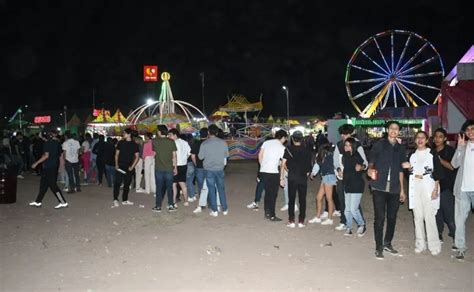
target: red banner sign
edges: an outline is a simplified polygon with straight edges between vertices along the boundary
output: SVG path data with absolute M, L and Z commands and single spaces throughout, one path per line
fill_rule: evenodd
M 34 119 L 34 123 L 37 124 L 50 123 L 51 121 L 51 116 L 47 115 L 49 116 L 35 116 Z
M 158 67 L 154 65 L 144 65 L 144 81 L 147 82 L 157 82 L 158 80 Z

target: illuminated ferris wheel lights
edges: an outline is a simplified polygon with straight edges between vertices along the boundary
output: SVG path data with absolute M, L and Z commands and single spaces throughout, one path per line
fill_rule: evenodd
M 445 73 L 441 58 L 432 44 L 424 38 L 412 32 L 400 30 L 393 30 L 379 33 L 363 42 L 354 52 L 346 69 L 345 82 L 349 99 L 361 116 L 369 117 L 379 110 L 384 108 L 389 104 L 395 107 L 402 105 L 418 107 L 415 98 L 424 104 L 428 104 L 432 101 L 436 102 L 436 97 L 426 89 L 440 91 L 439 86 Z M 396 44 L 403 39 L 403 44 Z M 396 51 L 401 52 L 399 56 Z

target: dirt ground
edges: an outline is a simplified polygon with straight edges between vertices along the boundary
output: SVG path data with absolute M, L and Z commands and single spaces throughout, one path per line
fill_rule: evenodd
M 26 205 L 37 195 L 39 177 L 28 176 L 19 183 L 17 204 L 0 205 L 0 291 L 153 291 L 162 290 L 271 291 L 275 290 L 296 291 L 395 291 L 401 289 L 415 291 L 449 290 L 454 291 L 474 291 L 474 276 L 473 253 L 468 251 L 466 261 L 460 262 L 451 258 L 451 241 L 445 232 L 445 241 L 441 255 L 435 257 L 427 253 L 419 255 L 414 253 L 414 230 L 412 216 L 405 204 L 400 208 L 393 246 L 402 254 L 396 257 L 386 254 L 383 262 L 374 258 L 373 209 L 370 194 L 366 193 L 363 198 L 363 208 L 369 232 L 363 237 L 346 237 L 332 227 L 310 224 L 304 229 L 290 229 L 286 227 L 287 212 L 276 212 L 285 221 L 276 223 L 264 220 L 262 209 L 257 212 L 245 208 L 254 198 L 256 162 L 231 162 L 226 171 L 226 188 L 230 211 L 228 216 L 210 217 L 206 211 L 196 216 L 192 212 L 197 202 L 188 207 L 180 206 L 177 212 L 152 213 L 154 199 L 152 195 L 131 193 L 130 198 L 136 205 L 112 208 L 112 190 L 106 187 L 84 186 L 82 193 L 66 195 L 71 205 L 68 209 L 54 210 L 55 200 L 52 194 L 48 193 L 41 208 L 33 208 Z M 319 184 L 319 180 L 310 182 L 307 219 L 315 215 L 314 195 Z M 474 249 L 474 223 L 471 215 L 466 226 L 468 247 Z M 280 191 L 277 206 L 282 206 L 284 192 Z

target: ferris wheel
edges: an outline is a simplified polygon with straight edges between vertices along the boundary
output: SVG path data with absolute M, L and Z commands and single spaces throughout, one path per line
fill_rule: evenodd
M 387 107 L 416 107 L 420 105 L 427 105 L 436 103 L 444 75 L 444 69 L 441 57 L 434 46 L 425 38 L 413 32 L 401 30 L 389 30 L 372 36 L 362 43 L 354 52 L 346 68 L 345 80 L 346 90 L 350 101 L 361 116 L 367 118 L 372 116 L 378 111 Z

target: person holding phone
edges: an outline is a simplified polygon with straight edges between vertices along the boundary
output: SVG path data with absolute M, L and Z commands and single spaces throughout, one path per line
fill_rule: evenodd
M 374 233 L 376 245 L 375 259 L 384 260 L 383 252 L 386 251 L 393 255 L 397 255 L 398 251 L 393 248 L 392 241 L 394 236 L 397 216 L 399 205 L 405 201 L 406 197 L 404 186 L 404 168 L 409 168 L 410 164 L 407 161 L 405 145 L 400 144 L 397 138 L 400 132 L 400 124 L 396 121 L 388 121 L 386 124 L 387 138 L 383 138 L 373 145 L 369 158 L 369 168 L 367 172 L 371 179 L 370 184 L 373 190 L 374 220 Z M 387 225 L 384 238 L 384 232 L 385 218 L 387 218 Z

